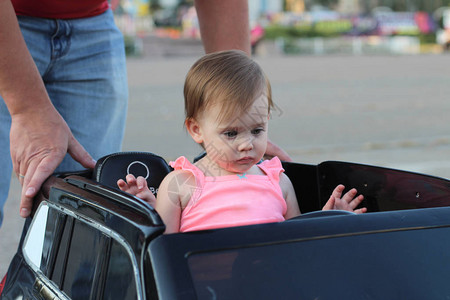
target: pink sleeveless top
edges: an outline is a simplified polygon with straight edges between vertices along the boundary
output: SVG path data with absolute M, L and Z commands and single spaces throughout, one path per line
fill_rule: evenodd
M 257 166 L 267 175 L 255 175 L 241 174 L 216 177 L 205 176 L 203 172 L 182 156 L 169 164 L 176 170 L 187 170 L 193 173 L 196 179 L 196 187 L 192 197 L 182 212 L 180 224 L 180 232 L 192 231 L 228 227 L 283 221 L 287 208 L 279 182 L 280 175 L 284 170 L 278 157 L 263 162 Z

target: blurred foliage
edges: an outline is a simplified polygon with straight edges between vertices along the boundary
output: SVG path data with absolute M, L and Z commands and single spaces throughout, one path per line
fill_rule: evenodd
M 323 24 L 319 26 L 313 26 L 308 24 L 293 26 L 272 25 L 265 27 L 265 39 L 273 40 L 277 38 L 283 38 L 288 41 L 298 38 L 325 37 L 338 37 L 350 32 L 352 28 L 350 23 L 340 23 L 339 26 L 331 26 L 331 22 L 330 24 Z M 396 35 L 411 36 L 417 36 L 421 44 L 436 43 L 436 37 L 434 33 L 424 34 L 414 31 L 410 32 L 406 32 Z M 325 22 L 321 22 L 320 24 Z
M 342 35 L 342 34 L 350 31 L 352 27 L 350 23 L 341 23 L 337 26 L 333 26 L 327 22 L 322 22 L 315 25 L 306 24 L 302 25 L 289 26 L 277 25 L 270 25 L 265 28 L 265 39 L 275 39 L 279 37 L 288 38 L 313 37 L 333 37 Z M 333 24 L 337 24 L 334 21 Z
M 435 44 L 436 42 L 436 34 L 432 33 L 428 34 L 419 34 L 419 38 L 420 44 Z
M 270 25 L 265 28 L 265 39 L 275 39 L 280 37 L 285 38 L 293 38 L 308 37 L 331 36 L 335 36 L 341 34 L 337 32 L 328 31 L 328 33 L 322 32 L 320 33 L 315 30 L 314 26 L 306 24 L 304 25 L 289 26 L 277 25 Z

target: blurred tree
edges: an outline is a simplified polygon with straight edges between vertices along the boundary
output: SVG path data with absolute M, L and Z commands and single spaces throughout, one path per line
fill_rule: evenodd
M 336 6 L 339 1 L 337 0 L 317 0 L 319 1 L 314 1 L 316 2 L 321 5 L 322 5 L 326 7 L 332 7 Z
M 152 13 L 160 9 L 161 9 L 161 5 L 159 0 L 150 0 L 149 4 L 150 12 L 151 13 Z

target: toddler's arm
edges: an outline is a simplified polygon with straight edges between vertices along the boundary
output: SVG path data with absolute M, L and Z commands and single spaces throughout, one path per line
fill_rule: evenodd
M 182 210 L 188 203 L 193 193 L 193 189 L 196 185 L 195 178 L 191 172 L 182 170 L 175 170 L 168 174 L 164 179 L 158 189 L 158 197 L 155 208 L 162 219 L 166 226 L 165 233 L 175 233 L 180 231 L 180 226 Z
M 117 183 L 118 187 L 123 191 L 133 195 L 142 199 L 147 202 L 155 208 L 156 203 L 156 199 L 152 192 L 148 188 L 146 179 L 144 177 L 140 176 L 136 178 L 134 175 L 130 174 L 126 176 L 126 183 L 123 179 L 119 179 Z
M 357 196 L 357 190 L 354 188 L 349 191 L 344 195 L 342 197 L 342 193 L 345 187 L 340 184 L 334 190 L 332 194 L 322 210 L 345 210 L 357 213 L 363 213 L 367 212 L 367 208 L 354 209 L 363 201 L 364 197 L 362 194 Z
M 300 210 L 299 208 L 297 199 L 293 185 L 288 176 L 283 173 L 281 174 L 280 175 L 280 186 L 282 190 L 284 199 L 286 200 L 287 210 L 285 215 L 285 219 L 289 219 L 297 216 L 300 215 Z

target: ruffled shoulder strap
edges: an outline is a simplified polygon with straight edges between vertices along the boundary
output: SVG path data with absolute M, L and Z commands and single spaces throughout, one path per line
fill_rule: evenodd
M 204 175 L 202 171 L 197 167 L 190 162 L 186 157 L 182 156 L 181 156 L 174 161 L 169 162 L 169 165 L 176 170 L 183 170 L 190 171 L 195 177 L 197 182 L 203 184 L 204 180 Z
M 276 157 L 276 156 L 269 160 L 266 160 L 259 164 L 257 166 L 265 172 L 269 178 L 276 182 L 279 182 L 280 174 L 285 171 L 284 170 L 282 166 L 281 162 L 278 157 Z

